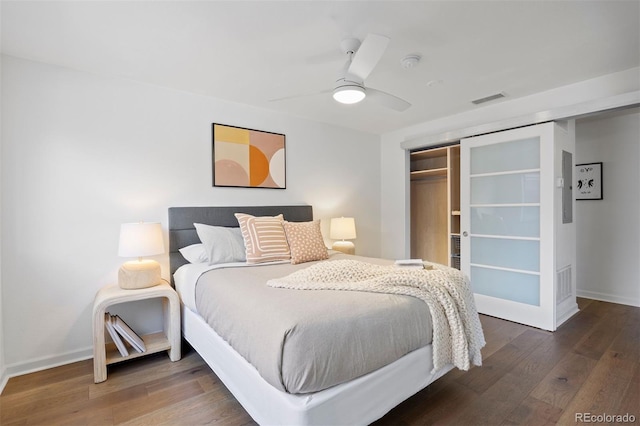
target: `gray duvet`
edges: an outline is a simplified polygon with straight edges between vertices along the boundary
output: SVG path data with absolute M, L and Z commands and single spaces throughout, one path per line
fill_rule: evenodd
M 284 264 L 248 267 L 215 269 L 201 275 L 196 287 L 196 305 L 198 312 L 217 333 L 251 364 L 255 367 L 265 380 L 278 389 L 295 394 L 316 392 L 353 379 L 382 367 L 431 342 L 432 330 L 429 309 L 421 300 L 408 296 L 350 291 L 281 289 L 268 287 L 265 283 L 270 279 L 283 277 L 294 271 L 308 267 L 316 261 L 297 265 Z M 382 264 L 392 263 L 386 260 L 336 254 L 329 259 L 347 258 Z

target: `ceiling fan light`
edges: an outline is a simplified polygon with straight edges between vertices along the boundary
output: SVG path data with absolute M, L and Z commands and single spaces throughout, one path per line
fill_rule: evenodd
M 355 85 L 348 85 L 335 88 L 333 94 L 333 98 L 338 102 L 345 104 L 354 104 L 359 102 L 363 100 L 366 96 L 366 92 L 362 87 Z

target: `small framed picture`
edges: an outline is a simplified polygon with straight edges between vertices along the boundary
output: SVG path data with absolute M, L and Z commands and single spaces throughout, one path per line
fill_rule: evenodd
M 576 200 L 603 200 L 603 187 L 602 162 L 593 163 L 576 164 L 575 169 L 576 180 L 575 184 L 576 196 Z

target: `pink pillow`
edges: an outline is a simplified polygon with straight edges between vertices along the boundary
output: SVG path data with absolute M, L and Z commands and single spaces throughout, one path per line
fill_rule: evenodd
M 328 251 L 324 243 L 320 228 L 320 220 L 308 222 L 284 222 L 284 229 L 291 253 L 291 263 L 296 264 L 318 260 L 323 260 L 328 258 Z

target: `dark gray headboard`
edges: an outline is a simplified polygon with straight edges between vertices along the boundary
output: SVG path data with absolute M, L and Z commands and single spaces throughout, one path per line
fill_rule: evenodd
M 173 275 L 178 268 L 187 262 L 178 250 L 183 247 L 200 242 L 193 224 L 200 223 L 217 226 L 238 227 L 238 222 L 233 213 L 245 213 L 257 216 L 273 216 L 282 213 L 286 221 L 297 222 L 313 221 L 312 207 L 307 205 L 298 205 L 296 206 L 257 206 L 235 207 L 169 207 L 168 212 L 169 239 L 170 251 L 169 249 L 171 278 L 173 283 Z

